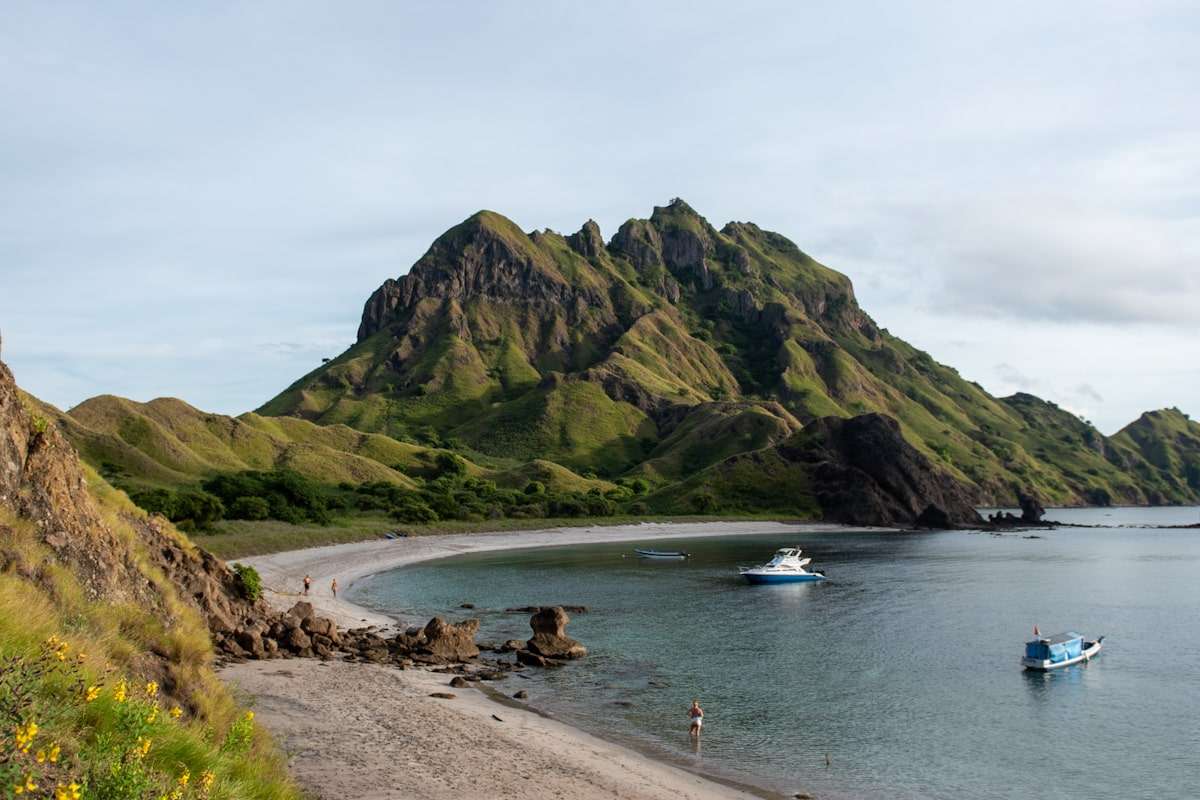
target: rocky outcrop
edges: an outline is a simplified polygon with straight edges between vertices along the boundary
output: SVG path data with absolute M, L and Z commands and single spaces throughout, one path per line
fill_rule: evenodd
M 973 525 L 982 522 L 974 507 L 973 496 L 967 487 L 939 468 L 905 440 L 896 420 L 880 414 L 869 414 L 851 418 L 829 417 L 813 420 L 803 431 L 779 447 L 787 458 L 808 464 L 815 494 L 826 519 L 847 524 L 884 526 L 924 524 L 934 521 L 960 525 Z
M 477 657 L 480 652 L 474 641 L 480 624 L 479 620 L 471 619 L 456 623 L 448 623 L 439 617 L 433 617 L 423 630 L 424 643 L 418 647 L 418 653 L 449 661 L 462 661 Z
M 571 618 L 562 607 L 554 607 L 541 609 L 530 618 L 530 625 L 534 633 L 526 644 L 526 650 L 545 659 L 574 659 L 581 658 L 587 654 L 587 649 L 582 644 L 566 635 L 565 629 Z
M 1018 502 L 1022 512 L 1021 518 L 1023 522 L 1030 523 L 1036 523 L 1041 521 L 1045 513 L 1045 508 L 1037 498 L 1031 493 L 1022 492 L 1018 494 Z

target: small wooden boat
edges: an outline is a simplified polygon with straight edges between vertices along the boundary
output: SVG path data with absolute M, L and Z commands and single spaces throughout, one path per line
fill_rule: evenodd
M 641 558 L 660 560 L 683 560 L 689 557 L 689 553 L 682 551 L 671 551 L 648 549 L 635 549 L 636 555 Z
M 1035 628 L 1035 639 L 1026 643 L 1024 656 L 1020 662 L 1026 669 L 1040 671 L 1049 671 L 1088 661 L 1100 653 L 1105 636 L 1101 636 L 1094 641 L 1086 641 L 1080 634 L 1070 631 L 1044 637 L 1037 633 Z

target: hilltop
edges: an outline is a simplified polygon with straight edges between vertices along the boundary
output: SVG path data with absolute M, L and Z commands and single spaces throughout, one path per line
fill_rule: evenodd
M 761 509 L 768 498 L 741 494 L 729 481 L 746 481 L 748 453 L 772 463 L 805 439 L 801 432 L 820 420 L 877 414 L 896 420 L 903 441 L 974 503 L 1012 504 L 1018 490 L 1035 493 L 1047 503 L 1170 503 L 1199 501 L 1197 423 L 1177 418 L 1167 427 L 1140 421 L 1111 439 L 1069 412 L 1025 393 L 1000 399 L 876 324 L 857 302 L 850 279 L 813 259 L 787 238 L 747 222 L 731 222 L 718 230 L 680 199 L 642 219 L 630 219 L 606 242 L 592 220 L 568 236 L 548 230 L 526 233 L 502 215 L 482 210 L 440 236 L 404 277 L 386 280 L 366 301 L 355 344 L 263 405 L 257 413 L 353 427 L 402 440 L 426 440 L 493 458 L 543 459 L 604 478 L 640 476 L 657 489 L 651 505 L 713 501 L 727 509 Z M 771 499 L 772 509 L 816 513 L 811 469 L 797 469 L 787 483 L 794 500 Z

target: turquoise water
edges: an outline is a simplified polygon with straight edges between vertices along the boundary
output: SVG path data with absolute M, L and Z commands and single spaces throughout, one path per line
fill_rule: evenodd
M 647 563 L 632 557 L 633 542 L 466 555 L 385 573 L 355 587 L 354 600 L 405 615 L 479 616 L 484 623 L 480 639 L 527 638 L 527 616 L 503 614 L 505 606 L 562 603 L 587 605 L 592 611 L 574 618 L 569 631 L 591 649 L 590 657 L 561 670 L 508 680 L 506 690 L 528 689 L 533 704 L 593 732 L 624 740 L 699 769 L 791 793 L 804 790 L 822 798 L 1183 798 L 1200 793 L 1200 531 L 1123 529 L 1037 531 L 1038 539 L 959 532 L 909 534 L 829 533 L 681 540 L 671 543 L 694 553 L 687 563 Z M 1047 675 L 1023 672 L 1017 661 L 1035 622 L 1045 634 L 1072 627 L 1087 635 L 1107 634 L 1105 653 L 1091 663 Z M 763 562 L 777 546 L 800 544 L 830 576 L 826 583 L 750 587 L 737 578 L 736 565 Z M 1198 509 L 1104 509 L 1052 512 L 1053 518 L 1112 524 L 1197 522 Z M 706 710 L 706 727 L 698 749 L 686 737 L 686 707 L 697 696 Z M 478 605 L 474 612 L 457 609 L 464 601 Z

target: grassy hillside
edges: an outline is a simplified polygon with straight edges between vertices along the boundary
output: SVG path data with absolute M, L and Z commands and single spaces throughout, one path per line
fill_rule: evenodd
M 304 377 L 259 409 L 266 416 L 291 415 L 417 441 L 423 436 L 493 457 L 541 458 L 609 478 L 638 475 L 654 481 L 665 497 L 684 496 L 669 484 L 700 480 L 707 469 L 733 454 L 758 451 L 817 418 L 883 413 L 900 421 L 904 438 L 948 474 L 969 485 L 979 502 L 1012 503 L 1017 490 L 1032 491 L 1049 503 L 1199 501 L 1200 492 L 1186 479 L 1187 459 L 1159 456 L 1127 436 L 1109 441 L 1090 425 L 1028 394 L 998 399 L 876 324 L 857 304 L 850 279 L 812 259 L 784 236 L 738 221 L 717 230 L 680 199 L 640 220 L 628 220 L 606 244 L 593 222 L 568 237 L 548 231 L 526 234 L 497 213 L 481 211 L 439 238 L 406 276 L 385 282 L 366 303 L 356 346 Z
M 0 460 L 15 467 L 0 474 L 0 730 L 0 786 L 5 797 L 142 799 L 157 797 L 299 799 L 299 793 L 285 775 L 283 760 L 246 710 L 239 708 L 212 671 L 213 655 L 206 623 L 199 610 L 168 575 L 162 554 L 170 552 L 174 570 L 198 570 L 202 559 L 193 544 L 169 526 L 153 523 L 95 473 L 84 469 L 49 419 L 26 409 L 6 368 L 0 363 Z

